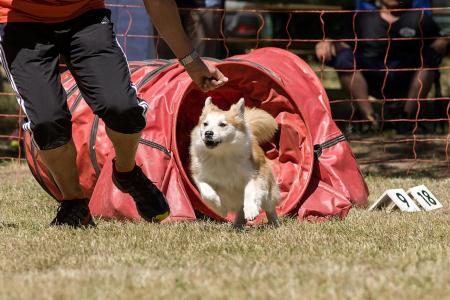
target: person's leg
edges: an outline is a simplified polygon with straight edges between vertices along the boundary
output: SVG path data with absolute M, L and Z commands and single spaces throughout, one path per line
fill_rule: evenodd
M 107 10 L 97 10 L 84 15 L 76 19 L 77 30 L 72 32 L 70 39 L 70 52 L 67 56 L 68 60 L 68 66 L 75 78 L 84 98 L 96 114 L 104 121 L 107 128 L 107 133 L 113 144 L 116 156 L 113 162 L 113 180 L 115 184 L 121 191 L 129 193 L 136 203 L 138 211 L 143 218 L 150 221 L 160 221 L 168 215 L 169 209 L 164 196 L 135 163 L 135 157 L 141 132 L 146 125 L 145 115 L 148 105 L 143 101 L 139 101 L 136 90 L 132 82 L 125 55 L 116 40 Z M 92 39 L 93 34 L 96 38 Z
M 115 162 L 115 167 L 118 172 L 127 172 L 132 171 L 135 165 L 135 156 L 137 151 L 139 139 L 140 139 L 141 133 L 127 134 L 123 134 L 106 127 L 106 131 L 108 136 L 113 144 L 116 153 Z
M 435 74 L 436 71 L 430 70 L 424 70 L 422 71 L 416 71 L 412 79 L 408 92 L 408 98 L 413 99 L 417 99 L 417 98 L 421 99 L 426 98 L 432 86 Z M 404 111 L 408 116 L 412 116 L 416 113 L 417 109 L 417 101 L 407 101 L 404 107 Z
M 418 99 L 426 98 L 431 89 L 437 70 L 417 70 L 411 80 L 408 91 L 408 98 L 420 98 Z M 427 46 L 423 48 L 422 54 L 418 53 L 415 60 L 412 57 L 413 62 L 411 64 L 412 67 L 420 67 L 420 55 L 424 56 L 423 57 L 423 64 L 425 68 L 437 68 L 440 64 L 442 60 L 442 55 L 438 53 L 432 48 Z M 417 109 L 417 102 L 413 101 L 409 101 L 405 104 L 404 111 L 406 114 L 411 115 L 415 113 Z
M 43 150 L 39 150 L 39 155 L 45 163 L 62 194 L 64 200 L 81 199 L 86 197 L 81 187 L 79 180 L 79 175 L 76 163 L 76 158 L 77 152 L 73 140 L 70 140 L 69 142 L 54 149 Z
M 4 37 L 2 44 L 5 52 L 5 58 L 8 63 L 6 67 L 13 87 L 17 93 L 19 101 L 27 115 L 28 121 L 27 128 L 31 129 L 33 140 L 39 150 L 39 154 L 54 178 L 62 194 L 64 199 L 82 198 L 83 194 L 80 186 L 75 162 L 76 152 L 71 141 L 71 117 L 66 102 L 66 95 L 59 80 L 58 63 L 58 54 L 55 46 L 43 41 L 48 38 L 46 30 L 35 30 L 33 34 L 41 37 L 32 39 L 29 33 L 25 35 L 22 43 L 17 41 L 18 37 L 30 32 L 32 26 L 22 25 L 6 25 Z
M 356 99 L 356 106 L 364 118 L 370 121 L 370 126 L 374 129 L 378 129 L 378 121 L 373 108 L 369 100 L 369 88 L 368 83 L 364 75 L 361 71 L 357 70 L 353 72 L 339 72 L 339 79 L 343 88 L 351 97 L 351 99 Z M 334 66 L 337 70 L 354 70 L 354 62 L 353 51 L 349 48 L 340 48 L 336 54 Z M 357 61 L 360 61 L 359 57 Z
M 71 36 L 71 46 L 67 58 L 68 66 L 75 78 L 84 97 L 95 113 L 101 117 L 105 123 L 107 128 L 106 132 L 113 144 L 116 153 L 115 162 L 116 171 L 125 172 L 132 170 L 135 165 L 135 156 L 141 132 L 146 125 L 145 114 L 147 107 L 146 103 L 138 100 L 135 88 L 131 81 L 128 65 L 123 52 L 116 40 L 112 29 L 112 25 L 108 19 L 108 12 L 102 10 L 91 12 L 82 16 L 75 21 L 81 28 Z M 96 40 L 92 41 L 91 34 L 96 34 Z
M 24 126 L 26 130 L 30 130 L 32 141 L 37 147 L 39 156 L 41 157 L 56 183 L 64 200 L 78 200 L 83 199 L 83 203 L 71 204 L 71 210 L 63 210 L 69 215 L 76 209 L 77 217 L 70 216 L 69 224 L 65 219 L 59 219 L 59 223 L 75 226 L 85 225 L 92 222 L 79 181 L 76 163 L 76 151 L 71 138 L 71 118 L 66 101 L 66 95 L 59 80 L 58 61 L 58 52 L 52 40 L 52 34 L 45 25 L 20 23 L 22 24 L 9 24 L 5 26 L 2 43 L 1 59 L 11 84 L 17 95 L 18 100 L 27 116 L 28 122 Z
M 352 96 L 352 99 L 357 99 L 357 106 L 360 111 L 364 117 L 368 118 L 374 114 L 374 111 L 368 99 L 369 95 L 367 82 L 363 75 L 361 71 L 357 71 L 353 73 L 349 73 L 341 74 L 339 77 L 341 84 L 346 91 Z
M 391 84 L 394 90 L 399 91 L 405 91 L 402 93 L 396 94 L 395 98 L 404 98 L 413 99 L 404 102 L 401 107 L 399 107 L 398 117 L 406 121 L 397 122 L 396 130 L 400 133 L 411 133 L 416 126 L 416 115 L 418 111 L 418 101 L 413 100 L 426 98 L 431 89 L 435 76 L 435 70 L 422 70 L 424 69 L 413 72 L 396 72 Z M 442 57 L 429 47 L 424 47 L 422 54 L 418 51 L 414 53 L 406 54 L 402 57 L 402 60 L 391 62 L 395 65 L 391 68 L 420 68 L 422 64 L 421 54 L 422 55 L 424 68 L 431 67 L 433 68 L 439 66 Z

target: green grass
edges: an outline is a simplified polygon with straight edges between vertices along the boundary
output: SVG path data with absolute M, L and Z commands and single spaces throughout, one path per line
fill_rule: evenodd
M 75 230 L 67 228 L 52 228 L 48 226 L 55 213 L 56 203 L 36 184 L 25 165 L 3 164 L 0 168 L 0 299 L 318 299 L 450 299 L 450 230 L 449 195 L 450 179 L 414 178 L 391 178 L 384 176 L 367 176 L 367 182 L 371 191 L 370 201 L 374 201 L 385 189 L 395 187 L 408 187 L 421 183 L 426 184 L 444 204 L 446 208 L 432 213 L 369 212 L 353 209 L 346 220 L 321 223 L 300 222 L 284 218 L 282 227 L 277 229 L 257 227 L 236 233 L 230 225 L 203 221 L 162 225 L 143 223 L 97 221 L 99 228 L 91 230 Z

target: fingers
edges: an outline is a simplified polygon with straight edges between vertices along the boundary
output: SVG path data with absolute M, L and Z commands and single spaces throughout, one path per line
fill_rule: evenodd
M 329 59 L 333 59 L 331 58 L 336 56 L 336 47 L 333 45 L 330 46 L 331 50 L 331 56 L 333 56 Z
M 225 76 L 216 68 L 212 66 L 208 66 L 208 69 L 209 73 L 207 77 L 203 76 L 201 85 L 199 85 L 202 90 L 206 92 L 209 91 L 213 90 L 223 85 L 228 82 L 229 79 Z
M 213 90 L 215 88 L 211 81 L 211 80 L 206 79 L 206 81 L 205 79 L 202 85 L 202 89 L 205 93 L 206 92 Z
M 326 61 L 332 60 L 331 59 L 331 51 L 330 46 L 327 42 L 324 47 L 324 56 Z
M 212 83 L 218 87 L 228 82 L 228 78 L 221 73 L 217 68 L 214 68 L 213 75 L 212 73 L 214 80 L 213 78 Z
M 185 68 L 191 78 L 200 89 L 205 92 L 213 90 L 223 85 L 228 82 L 228 78 L 221 72 L 216 67 L 206 64 L 200 59 L 199 59 L 185 66 Z
M 318 43 L 317 43 L 315 47 L 316 55 L 317 59 L 320 61 L 322 61 L 324 58 L 323 47 L 322 43 L 324 42 L 320 42 Z
M 201 89 L 205 92 L 213 90 L 225 84 L 225 82 L 216 80 L 214 79 L 205 79 L 202 85 L 201 84 Z
M 316 45 L 316 54 L 317 58 L 321 61 L 330 61 L 336 54 L 336 50 L 333 44 L 332 44 L 328 42 L 321 42 Z

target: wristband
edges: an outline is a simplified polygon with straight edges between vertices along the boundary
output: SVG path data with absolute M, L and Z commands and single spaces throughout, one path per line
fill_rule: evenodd
M 193 50 L 190 54 L 181 59 L 179 59 L 180 64 L 183 66 L 185 66 L 191 63 L 196 59 L 199 58 L 199 55 L 197 51 L 195 50 Z

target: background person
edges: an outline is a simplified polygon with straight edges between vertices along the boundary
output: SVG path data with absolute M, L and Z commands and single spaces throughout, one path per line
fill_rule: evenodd
M 176 0 L 177 4 L 179 8 L 186 8 L 186 10 L 180 10 L 180 14 L 183 27 L 191 39 L 195 48 L 202 57 L 210 57 L 219 59 L 224 58 L 226 51 L 225 52 L 224 42 L 220 40 L 202 40 L 203 38 L 222 39 L 221 31 L 223 11 L 219 11 L 197 10 L 202 8 L 213 9 L 224 9 L 225 5 L 225 0 Z M 155 40 L 155 45 L 159 58 L 167 59 L 174 58 L 174 54 L 163 40 Z
M 433 68 L 438 67 L 446 51 L 447 40 L 441 36 L 440 29 L 431 16 L 420 11 L 390 11 L 390 9 L 407 8 L 411 7 L 410 1 L 380 0 L 380 12 L 360 12 L 356 17 L 356 38 L 361 39 L 412 38 L 414 40 L 391 40 L 388 48 L 388 40 L 366 41 L 358 41 L 355 54 L 356 69 L 365 69 L 369 71 L 339 72 L 339 78 L 343 88 L 355 98 L 360 100 L 356 104 L 364 117 L 371 121 L 373 128 L 378 128 L 378 118 L 368 99 L 369 94 L 377 98 L 383 98 L 383 93 L 386 98 L 421 98 L 426 97 L 432 85 L 436 70 L 408 71 L 397 71 L 393 69 L 412 68 L 421 68 L 421 54 L 422 52 L 424 68 Z M 341 42 L 335 43 L 325 41 L 316 44 L 316 55 L 319 60 L 323 60 L 339 70 L 354 70 L 353 48 L 350 44 Z M 417 107 L 416 101 L 407 101 L 396 115 L 402 118 L 409 118 L 415 115 Z M 376 70 L 385 68 L 384 58 L 387 58 L 386 64 L 389 69 L 385 88 L 382 90 L 385 72 Z M 412 123 L 405 123 L 399 131 L 410 131 Z M 419 79 L 423 82 L 423 87 L 420 86 Z M 424 46 L 421 52 L 422 42 Z M 423 40 L 419 39 L 423 36 Z

